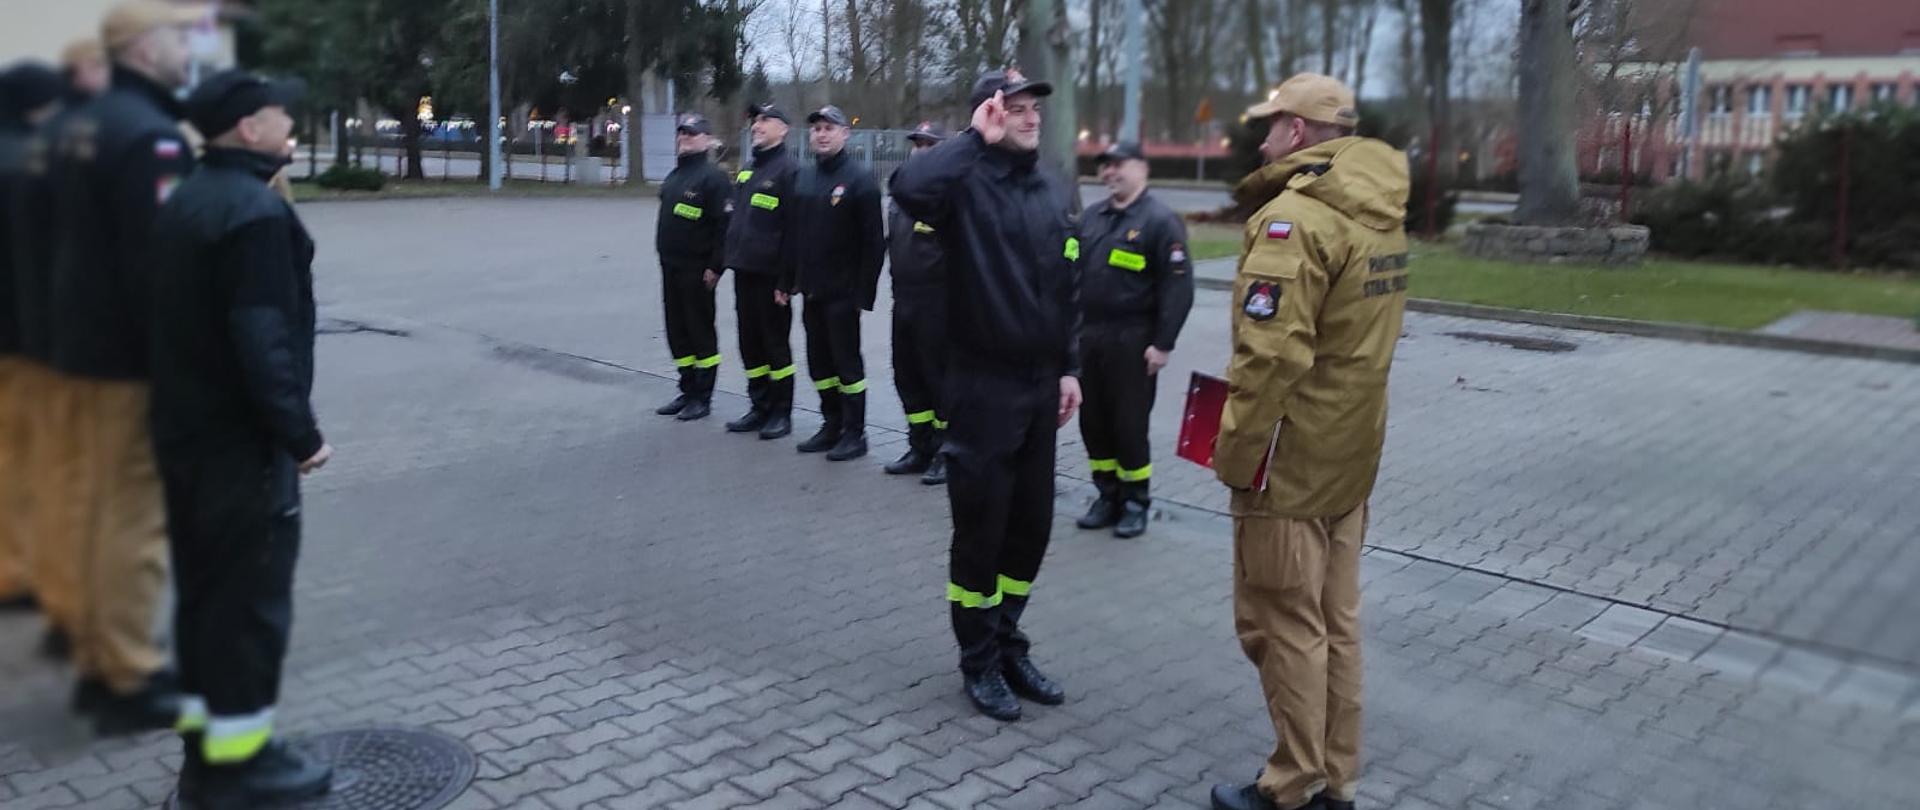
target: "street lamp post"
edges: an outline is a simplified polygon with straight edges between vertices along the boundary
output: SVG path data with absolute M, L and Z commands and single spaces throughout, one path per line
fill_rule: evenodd
M 498 191 L 502 186 L 500 138 L 500 93 L 498 47 L 498 0 L 489 0 L 489 98 L 488 135 L 489 174 L 488 183 L 491 190 Z

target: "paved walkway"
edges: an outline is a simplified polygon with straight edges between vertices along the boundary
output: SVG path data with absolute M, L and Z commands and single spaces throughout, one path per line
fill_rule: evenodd
M 1902 349 L 1920 350 L 1920 326 L 1913 318 L 1865 315 L 1856 313 L 1804 310 L 1796 312 L 1758 330 L 1766 333 Z
M 939 492 L 878 473 L 900 442 L 897 404 L 875 405 L 890 425 L 871 458 L 844 466 L 647 412 L 669 393 L 651 275 L 619 258 L 652 220 L 638 202 L 442 202 L 312 205 L 306 212 L 321 242 L 322 311 L 340 332 L 321 339 L 321 412 L 341 454 L 310 486 L 309 528 L 283 721 L 292 730 L 395 722 L 431 726 L 463 738 L 483 755 L 480 777 L 456 808 L 845 807 L 1202 807 L 1210 782 L 1248 777 L 1270 739 L 1252 674 L 1231 638 L 1226 521 L 1212 512 L 1202 472 L 1160 462 L 1163 518 L 1144 541 L 1122 542 L 1069 528 L 1086 492 L 1070 487 L 1031 617 L 1038 653 L 1074 693 L 1069 703 L 1006 726 L 974 717 L 959 693 L 941 593 L 947 514 Z M 1800 566 L 1765 567 L 1783 542 L 1805 566 L 1828 545 L 1874 550 L 1897 522 L 1902 479 L 1873 459 L 1911 447 L 1917 393 L 1904 367 L 1561 333 L 1579 349 L 1547 358 L 1444 335 L 1484 324 L 1415 317 L 1395 375 L 1395 424 L 1365 573 L 1368 695 L 1367 808 L 1898 807 L 1920 796 L 1920 713 L 1903 659 L 1862 667 L 1872 649 L 1901 650 L 1912 628 L 1884 628 L 1855 645 L 1787 646 L 1603 599 L 1603 566 L 1582 575 L 1578 561 L 1679 555 L 1699 543 L 1736 555 L 1727 584 L 1765 573 L 1749 602 L 1768 603 Z M 149 807 L 168 790 L 175 759 L 165 735 L 91 746 L 62 745 L 57 674 L 23 662 L 35 628 L 7 618 L 0 632 L 0 806 Z M 1171 382 L 1192 366 L 1218 367 L 1224 294 L 1203 292 Z M 1828 585 L 1892 621 L 1909 595 L 1840 566 Z M 1783 531 L 1695 540 L 1725 514 L 1764 514 L 1805 502 Z M 1567 551 L 1566 562 L 1537 576 L 1492 565 L 1528 542 Z M 1881 446 L 1828 446 L 1834 432 L 1878 425 Z M 882 318 L 867 317 L 869 358 L 884 381 Z M 1891 582 L 1911 548 L 1876 562 Z M 1782 474 L 1806 490 L 1752 488 Z M 1063 441 L 1062 467 L 1077 475 L 1076 444 Z M 568 233 L 565 251 L 524 234 Z M 745 407 L 728 391 L 721 414 Z

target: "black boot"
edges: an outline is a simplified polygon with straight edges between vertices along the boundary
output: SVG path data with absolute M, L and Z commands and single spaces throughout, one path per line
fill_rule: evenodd
M 1134 538 L 1144 534 L 1147 529 L 1150 516 L 1148 502 L 1129 498 L 1123 504 L 1120 516 L 1113 531 L 1115 537 L 1126 539 Z
M 689 403 L 689 398 L 687 394 L 679 393 L 671 400 L 655 409 L 655 413 L 659 415 L 675 415 L 681 413 Z
M 1215 810 L 1278 810 L 1277 806 L 1257 789 L 1257 783 L 1234 785 L 1215 785 L 1211 793 L 1211 807 Z M 1310 802 L 1307 807 L 1317 809 L 1317 805 Z
M 1021 717 L 1021 708 L 1002 672 L 997 669 L 990 669 L 981 675 L 965 678 L 965 690 L 969 699 L 982 714 L 1001 721 L 1014 721 Z
M 172 673 L 164 671 L 153 675 L 134 693 L 120 695 L 101 687 L 97 696 L 90 699 L 82 696 L 82 691 L 89 689 L 86 681 L 82 681 L 75 693 L 76 708 L 84 701 L 90 702 L 89 712 L 93 715 L 95 733 L 100 736 L 116 736 L 173 728 L 180 718 L 181 698 Z
M 711 415 L 711 396 L 715 377 L 717 373 L 715 369 L 694 369 L 691 382 L 692 388 L 686 395 L 687 401 L 684 408 L 678 413 L 677 418 L 681 421 L 695 421 Z
M 784 379 L 770 381 L 768 388 L 768 407 L 766 423 L 760 427 L 759 436 L 762 440 L 772 440 L 782 438 L 790 434 L 792 429 L 791 414 L 793 403 L 793 379 L 788 377 Z
M 939 486 L 947 484 L 947 462 L 944 454 L 936 453 L 932 458 L 927 470 L 921 479 L 921 484 L 929 486 Z
M 833 449 L 841 439 L 844 423 L 844 397 L 835 389 L 824 389 L 820 392 L 823 421 L 821 426 L 815 434 L 798 445 L 797 450 L 801 453 L 822 453 Z
M 202 731 L 181 732 L 181 738 L 183 757 L 176 784 L 176 793 L 183 807 L 197 807 L 201 800 L 204 784 L 205 763 Z
M 768 404 L 767 399 L 770 380 L 763 376 L 749 379 L 748 386 L 748 394 L 751 404 L 749 412 L 726 424 L 726 431 L 733 433 L 751 433 L 761 430 L 768 420 Z
M 1041 672 L 1028 656 L 1022 656 L 1003 663 L 1002 671 L 1009 686 L 1018 696 L 1046 705 L 1059 705 L 1065 702 L 1064 688 Z
M 902 456 L 884 467 L 885 473 L 891 475 L 921 474 L 927 471 L 933 460 L 932 454 L 927 449 L 930 443 L 931 425 L 924 423 L 909 425 L 908 449 Z
M 267 807 L 311 799 L 326 795 L 331 790 L 332 766 L 306 757 L 279 740 L 271 741 L 250 759 L 233 765 L 207 765 L 203 771 L 199 805 L 202 810 L 220 810 Z
M 1111 472 L 1094 472 L 1093 479 L 1099 494 L 1088 510 L 1076 523 L 1079 528 L 1091 530 L 1112 527 L 1119 521 L 1121 510 L 1121 496 L 1118 479 Z
M 706 399 L 690 399 L 676 417 L 680 421 L 694 421 L 705 418 L 711 414 L 711 405 Z
M 868 442 L 865 430 L 865 415 L 866 393 L 842 394 L 844 412 L 841 435 L 836 443 L 826 456 L 827 460 L 836 462 L 845 461 L 864 456 L 868 453 Z

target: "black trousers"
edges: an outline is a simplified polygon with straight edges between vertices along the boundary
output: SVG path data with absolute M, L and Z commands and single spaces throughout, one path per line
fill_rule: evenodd
M 950 368 L 947 391 L 950 425 L 943 451 L 948 461 L 948 491 L 954 523 L 947 594 L 963 672 L 970 677 L 1028 653 L 1031 643 L 1018 627 L 1050 539 L 1055 489 L 1054 475 L 1059 387 L 1058 375 L 979 371 L 957 364 Z
M 183 692 L 203 698 L 214 721 L 251 715 L 272 707 L 277 701 L 292 618 L 292 587 L 301 534 L 297 471 L 292 459 L 263 440 L 177 452 L 159 451 L 159 462 L 165 495 L 169 541 L 178 598 L 174 637 Z
M 792 405 L 792 377 L 795 372 L 790 343 L 791 309 L 773 301 L 778 279 L 772 275 L 734 271 L 734 277 L 740 352 L 748 380 L 749 396 L 755 409 L 767 413 L 788 413 Z
M 715 324 L 715 293 L 704 283 L 703 268 L 668 264 L 663 261 L 662 289 L 667 341 L 679 375 L 679 389 L 682 394 L 704 399 L 712 394 L 715 370 L 721 361 Z
M 910 426 L 927 425 L 934 429 L 945 429 L 947 414 L 941 403 L 948 357 L 946 304 L 935 291 L 932 295 L 896 286 L 892 328 L 893 365 L 896 387 Z
M 1103 497 L 1149 503 L 1149 483 L 1152 471 L 1149 432 L 1149 419 L 1157 393 L 1157 378 L 1146 374 L 1145 352 L 1151 342 L 1151 324 L 1130 325 L 1090 325 L 1082 330 L 1081 345 L 1083 405 L 1079 421 L 1094 480 Z
M 860 306 L 851 300 L 805 296 L 802 313 L 809 375 L 824 398 L 831 394 L 858 394 L 865 392 L 866 384 L 861 346 Z

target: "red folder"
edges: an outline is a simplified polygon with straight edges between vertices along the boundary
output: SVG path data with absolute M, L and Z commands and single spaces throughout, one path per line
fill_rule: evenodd
M 1198 372 L 1192 372 L 1176 453 L 1179 456 L 1211 469 L 1216 441 L 1220 430 L 1223 410 L 1227 400 L 1228 386 L 1224 379 Z M 1258 491 L 1265 491 L 1267 482 L 1266 475 L 1272 449 L 1272 444 L 1256 472 L 1253 488 Z

